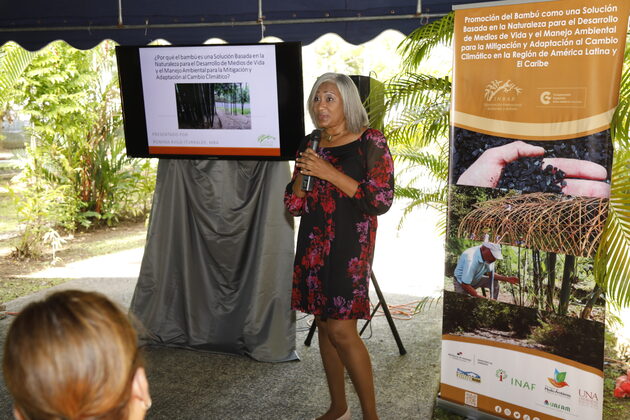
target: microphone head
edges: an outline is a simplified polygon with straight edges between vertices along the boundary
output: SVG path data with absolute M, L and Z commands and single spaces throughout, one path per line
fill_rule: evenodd
M 315 152 L 319 146 L 319 145 L 321 138 L 321 130 L 319 129 L 315 129 L 311 134 L 311 141 L 310 146 Z

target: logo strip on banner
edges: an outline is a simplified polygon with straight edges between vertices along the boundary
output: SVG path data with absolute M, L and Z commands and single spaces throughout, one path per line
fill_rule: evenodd
M 492 398 L 488 396 L 469 392 L 468 390 L 444 384 L 441 384 L 441 397 L 448 401 L 455 402 L 466 401 L 468 405 L 504 418 L 526 420 L 562 420 L 562 417 L 558 417 L 540 412 Z
M 545 352 L 539 350 L 507 343 L 471 337 L 467 337 L 444 334 L 441 339 L 455 342 L 468 343 L 498 348 L 531 355 L 558 362 L 604 378 L 604 372 L 600 369 L 559 356 Z
M 450 335 L 442 338 L 442 376 L 440 386 L 440 398 L 508 418 L 533 420 L 567 415 L 576 416 L 591 420 L 599 416 L 603 405 L 603 375 L 602 371 L 566 358 L 558 357 L 533 349 L 488 340 Z

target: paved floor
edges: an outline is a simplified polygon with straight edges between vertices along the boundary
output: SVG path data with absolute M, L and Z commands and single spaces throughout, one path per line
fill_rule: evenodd
M 257 362 L 245 357 L 158 347 L 146 349 L 147 369 L 154 404 L 147 419 L 296 420 L 314 418 L 325 410 L 328 400 L 328 393 L 321 365 L 316 337 L 310 347 L 304 345 L 310 318 L 299 313 L 296 349 L 301 361 L 275 364 Z M 441 305 L 437 305 L 409 319 L 394 321 L 408 354 L 400 356 L 386 319 L 376 316 L 363 336 L 372 358 L 380 417 L 384 420 L 430 419 L 439 382 L 439 357 L 441 329 Z M 394 207 L 389 213 L 380 217 L 375 264 L 375 272 L 388 304 L 393 305 L 417 301 L 419 296 L 434 295 L 441 287 L 443 252 L 442 243 L 434 232 L 438 214 L 430 212 L 410 220 L 400 231 L 395 229 L 403 209 Z M 33 274 L 34 277 L 71 278 L 68 282 L 58 285 L 55 289 L 69 288 L 101 291 L 125 307 L 129 305 L 138 275 L 143 249 L 135 249 L 79 262 Z M 11 402 L 3 382 L 0 381 L 0 419 L 10 419 Z M 7 311 L 19 311 L 24 305 L 50 292 L 42 291 L 7 303 Z M 348 379 L 349 402 L 355 420 L 361 418 L 359 403 Z M 0 321 L 0 344 L 3 344 L 11 317 Z
M 304 345 L 310 318 L 299 314 L 297 348 L 301 361 L 275 364 L 256 362 L 246 357 L 199 352 L 159 347 L 147 349 L 148 374 L 154 403 L 148 419 L 253 419 L 309 419 L 323 411 L 329 399 L 318 352 L 317 339 L 310 348 Z M 400 356 L 385 317 L 376 317 L 363 335 L 372 358 L 380 415 L 382 419 L 430 419 L 438 384 L 441 308 L 439 305 L 409 320 L 399 320 L 395 322 L 408 354 Z M 70 281 L 56 287 L 99 290 L 124 305 L 128 305 L 135 282 L 135 278 L 83 278 Z M 10 399 L 3 383 L 0 383 L 0 419 L 10 419 Z M 408 303 L 418 298 L 412 296 L 385 293 L 389 305 Z M 41 296 L 43 292 L 7 303 L 8 311 L 17 311 L 28 302 Z M 354 392 L 349 392 L 349 403 L 355 419 L 360 418 L 360 407 Z M 10 319 L 0 320 L 0 342 L 4 340 Z M 352 389 L 348 380 L 348 390 Z

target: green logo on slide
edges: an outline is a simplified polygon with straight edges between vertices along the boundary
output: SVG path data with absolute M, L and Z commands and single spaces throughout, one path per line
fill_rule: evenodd
M 258 137 L 257 141 L 262 145 L 271 145 L 273 141 L 275 138 L 274 136 L 263 134 L 262 134 Z

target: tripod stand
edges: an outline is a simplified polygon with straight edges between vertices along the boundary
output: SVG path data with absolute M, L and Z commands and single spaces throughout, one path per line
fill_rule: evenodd
M 373 271 L 370 277 L 379 301 L 375 306 L 371 314 L 371 319 L 374 315 L 380 306 L 382 308 L 398 347 L 400 355 L 406 355 L 406 350 L 401 340 L 386 302 Z M 314 334 L 316 329 L 316 323 L 313 321 L 306 339 L 304 343 L 306 346 L 310 346 Z M 366 321 L 359 333 L 360 336 L 367 327 L 372 319 Z

